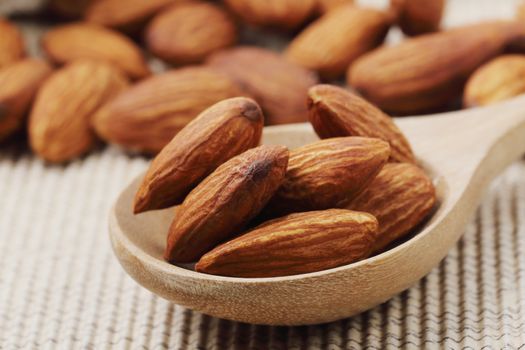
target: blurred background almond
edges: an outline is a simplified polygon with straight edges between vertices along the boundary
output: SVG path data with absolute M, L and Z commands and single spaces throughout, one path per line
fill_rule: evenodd
M 5 19 L 0 18 L 0 68 L 20 59 L 25 55 L 25 45 L 23 37 L 21 32 L 16 26 Z
M 391 5 L 398 17 L 398 24 L 403 32 L 404 33 L 411 36 L 438 31 L 440 26 L 441 20 L 444 10 L 445 4 L 445 0 L 391 0 Z

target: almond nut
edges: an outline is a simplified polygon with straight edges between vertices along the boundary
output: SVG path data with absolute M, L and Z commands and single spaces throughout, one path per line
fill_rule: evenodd
M 398 24 L 402 31 L 407 35 L 418 35 L 426 33 L 438 31 L 440 26 L 441 19 L 444 11 L 445 4 L 445 0 L 391 0 L 391 6 L 398 16 Z
M 16 26 L 10 22 L 0 17 L 0 68 L 1 68 L 20 59 L 25 56 L 25 47 L 24 40 L 22 34 Z

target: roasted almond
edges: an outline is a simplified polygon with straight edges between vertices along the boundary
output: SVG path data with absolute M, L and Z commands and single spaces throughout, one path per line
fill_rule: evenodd
M 354 0 L 316 0 L 316 10 L 318 14 L 322 15 L 337 8 L 342 5 L 348 4 L 352 4 Z
M 268 205 L 265 211 L 272 217 L 278 217 L 289 213 L 343 207 L 345 203 L 364 189 L 367 184 L 371 182 L 389 158 L 390 148 L 388 143 L 379 139 L 359 137 L 342 137 L 323 140 L 309 144 L 291 151 L 285 179 L 283 183 Z
M 476 70 L 469 79 L 464 90 L 463 103 L 464 107 L 469 107 L 482 106 L 498 102 L 525 93 L 525 56 L 521 55 L 504 55 L 490 61 Z
M 367 213 L 338 209 L 293 214 L 264 223 L 251 231 L 217 247 L 203 256 L 196 265 L 196 271 L 211 274 L 236 277 L 265 277 L 286 276 L 319 271 L 353 263 L 369 256 L 377 234 L 378 224 L 377 219 Z
M 22 127 L 24 122 L 25 117 L 30 107 L 36 92 L 42 83 L 51 73 L 52 69 L 45 61 L 36 59 L 24 59 L 0 69 L 0 141 L 4 139 Z
M 57 27 L 49 31 L 43 36 L 41 44 L 44 52 L 49 59 L 58 64 L 64 64 L 79 59 L 94 59 L 106 61 L 120 68 L 132 79 L 140 79 L 150 74 L 150 71 L 140 50 L 132 41 L 125 36 L 115 31 L 91 24 L 78 22 L 80 23 L 69 24 Z
M 461 96 L 463 85 L 470 74 L 478 67 L 500 53 L 508 43 L 524 36 L 525 28 L 521 23 L 500 21 L 478 24 L 413 38 L 394 46 L 380 48 L 364 56 L 354 63 L 348 72 L 348 82 L 368 100 L 384 110 L 397 114 L 418 113 L 444 107 Z
M 204 67 L 187 67 L 156 75 L 140 82 L 118 96 L 103 106 L 92 119 L 98 135 L 108 142 L 115 143 L 131 150 L 150 153 L 158 153 L 179 131 L 204 110 L 214 104 L 224 99 L 245 95 L 237 84 L 225 75 Z
M 317 83 L 317 77 L 312 72 L 288 62 L 279 54 L 266 49 L 251 47 L 240 47 L 216 53 L 209 58 L 208 63 L 211 67 L 228 75 L 235 80 L 261 105 L 266 117 L 266 123 L 270 125 L 300 122 L 307 121 L 307 113 L 305 101 L 308 88 Z
M 288 30 L 295 29 L 306 21 L 315 10 L 316 0 L 267 0 L 263 1 L 259 0 L 225 0 L 226 5 L 238 16 L 246 22 L 253 25 L 260 26 L 271 27 Z
M 445 6 L 445 0 L 390 0 L 392 10 L 394 10 L 398 17 L 398 24 L 402 31 L 407 35 L 416 35 L 438 31 Z
M 290 61 L 308 69 L 316 71 L 323 77 L 329 79 L 341 76 L 355 59 L 382 43 L 392 22 L 391 16 L 379 10 L 368 8 L 361 8 L 351 4 L 338 7 L 336 11 L 329 12 L 311 24 L 293 39 L 286 50 L 285 55 Z
M 24 40 L 22 34 L 16 26 L 10 22 L 0 17 L 0 68 L 21 59 L 25 54 L 25 47 Z
M 283 146 L 259 146 L 235 157 L 220 166 L 191 192 L 178 209 L 176 216 L 169 230 L 168 241 L 165 257 L 169 262 L 189 262 L 196 261 L 205 253 L 220 243 L 240 232 L 247 223 L 260 212 L 281 184 L 284 178 L 288 161 L 288 150 Z
M 423 170 L 413 164 L 403 163 L 390 163 L 385 165 L 381 171 L 360 195 L 351 201 L 347 208 L 367 212 L 375 216 L 379 222 L 379 232 L 373 247 L 373 252 L 379 252 L 391 243 L 409 233 L 429 215 L 435 205 L 436 199 L 435 189 L 430 179 Z
M 124 75 L 116 68 L 104 62 L 90 61 L 76 61 L 66 66 L 49 77 L 38 91 L 34 105 L 31 112 L 29 123 L 29 135 L 31 147 L 35 153 L 44 159 L 51 162 L 64 162 L 79 156 L 91 149 L 95 141 L 95 136 L 91 129 L 90 118 L 99 106 L 113 97 L 127 87 L 127 81 Z
M 134 212 L 139 213 L 144 211 L 165 208 L 182 202 L 187 194 L 203 179 L 230 158 L 258 145 L 261 137 L 263 122 L 263 115 L 258 105 L 251 99 L 241 97 L 224 100 L 212 106 L 204 111 L 176 135 L 162 150 L 153 161 L 136 195 L 134 203 Z
M 389 142 L 391 149 L 391 160 L 398 162 L 409 162 L 414 163 L 415 159 L 409 143 L 390 117 L 360 97 L 340 87 L 329 85 L 318 85 L 311 88 L 308 93 L 309 119 L 319 137 L 326 138 L 345 136 L 357 136 L 377 138 Z
M 190 1 L 175 5 L 157 15 L 150 24 L 146 33 L 146 43 L 149 50 L 154 54 L 164 60 L 173 64 L 180 64 L 197 63 L 203 61 L 207 56 L 216 51 L 232 45 L 236 42 L 237 36 L 236 26 L 226 11 L 214 4 L 198 1 Z

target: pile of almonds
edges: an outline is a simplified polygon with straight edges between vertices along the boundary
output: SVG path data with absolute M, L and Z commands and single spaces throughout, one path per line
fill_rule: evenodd
M 494 21 L 441 31 L 440 23 L 446 0 L 391 0 L 387 10 L 361 6 L 350 0 L 147 0 L 50 0 L 42 16 L 53 21 L 51 28 L 40 37 L 41 58 L 27 58 L 24 38 L 17 26 L 6 19 L 0 19 L 0 142 L 26 131 L 32 151 L 48 162 L 63 163 L 82 156 L 104 141 L 134 152 L 156 154 L 181 130 L 207 108 L 225 99 L 242 96 L 254 99 L 265 113 L 265 125 L 307 122 L 308 112 L 304 102 L 309 88 L 321 82 L 342 84 L 345 77 L 349 87 L 382 110 L 394 115 L 422 113 L 451 109 L 463 105 L 467 107 L 489 104 L 523 93 L 525 89 L 522 77 L 525 67 L 523 40 L 525 27 L 517 21 Z M 281 53 L 253 45 L 269 32 L 291 39 Z M 395 46 L 381 46 L 388 32 L 396 24 L 409 38 Z M 154 75 L 148 63 L 153 55 L 173 67 Z M 259 33 L 259 39 L 253 41 L 253 32 Z M 394 157 L 400 156 L 401 150 L 394 150 Z
M 154 159 L 135 196 L 134 213 L 176 206 L 174 218 L 168 233 L 165 259 L 172 263 L 196 263 L 195 269 L 200 272 L 237 277 L 267 277 L 289 275 L 318 271 L 351 263 L 380 252 L 410 233 L 429 215 L 435 205 L 436 195 L 432 182 L 416 162 L 409 143 L 388 115 L 349 91 L 332 85 L 315 85 L 308 90 L 308 117 L 321 140 L 292 150 L 282 146 L 259 145 L 264 122 L 263 111 L 253 99 L 242 97 L 226 99 L 208 108 L 181 130 Z

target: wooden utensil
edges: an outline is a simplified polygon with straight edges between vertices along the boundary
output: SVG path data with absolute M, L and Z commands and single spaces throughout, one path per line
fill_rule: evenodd
M 461 236 L 491 179 L 525 152 L 525 96 L 494 106 L 422 117 L 408 117 L 396 121 L 410 140 L 421 163 L 434 179 L 438 192 L 439 206 L 433 216 L 414 237 L 384 253 L 356 263 L 324 271 L 287 277 L 245 279 L 215 276 L 198 273 L 186 268 L 172 265 L 162 259 L 168 227 L 175 213 L 173 209 L 145 213 L 136 216 L 132 214 L 132 199 L 141 179 L 136 180 L 123 191 L 112 210 L 110 218 L 110 235 L 114 250 L 124 269 L 139 283 L 158 295 L 176 303 L 213 316 L 250 323 L 276 325 L 296 325 L 320 323 L 345 318 L 376 306 L 414 284 L 440 262 Z M 308 123 L 265 128 L 263 142 L 267 144 L 283 144 L 293 148 L 318 139 Z

